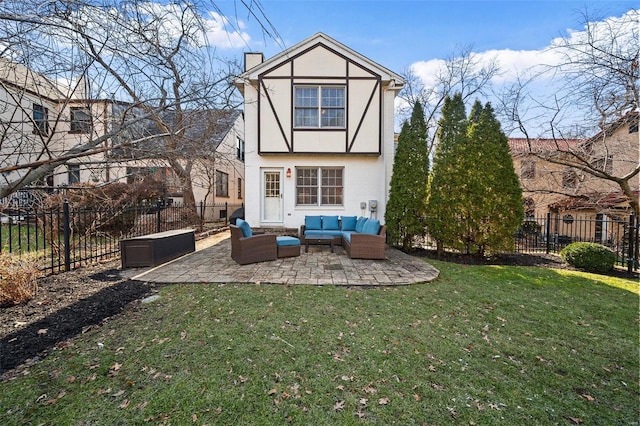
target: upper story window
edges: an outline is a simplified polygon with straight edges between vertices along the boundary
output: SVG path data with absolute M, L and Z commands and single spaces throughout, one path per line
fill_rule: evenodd
M 345 128 L 345 88 L 340 86 L 299 86 L 295 88 L 295 128 Z
M 536 171 L 536 165 L 535 161 L 531 160 L 522 160 L 521 163 L 521 173 L 520 175 L 521 179 L 535 179 Z
M 38 133 L 42 135 L 48 135 L 49 130 L 48 119 L 48 109 L 41 105 L 37 104 L 33 104 L 33 115 L 34 129 L 34 133 Z
M 80 165 L 76 164 L 68 164 L 68 184 L 75 184 L 80 182 Z
M 237 159 L 243 162 L 244 162 L 245 158 L 245 143 L 241 138 L 237 137 L 236 138 L 236 153 Z
M 71 117 L 70 130 L 71 132 L 80 133 L 87 133 L 91 132 L 92 128 L 92 124 L 91 117 L 89 110 L 85 108 L 77 107 L 72 107 L 70 110 Z
M 576 172 L 572 170 L 568 170 L 564 172 L 563 171 L 562 180 L 562 187 L 565 189 L 573 189 L 577 187 L 578 183 L 578 176 Z
M 592 161 L 590 165 L 595 169 L 609 174 L 613 174 L 613 156 L 609 155 L 607 156 L 598 158 Z

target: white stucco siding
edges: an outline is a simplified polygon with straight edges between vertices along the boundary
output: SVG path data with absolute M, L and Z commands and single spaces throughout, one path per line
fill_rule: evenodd
M 307 153 L 330 152 L 334 153 L 339 152 L 344 152 L 346 143 L 345 140 L 345 131 L 294 131 L 295 137 L 295 152 L 300 153 Z
M 288 133 L 291 126 L 291 85 L 289 80 L 267 80 L 261 89 L 260 108 L 260 150 L 264 152 L 289 152 L 290 137 Z
M 263 196 L 262 191 L 262 170 L 281 170 L 283 174 L 282 187 L 283 221 L 282 227 L 297 228 L 304 223 L 304 215 L 353 215 L 379 218 L 384 224 L 384 215 L 387 198 L 384 160 L 380 157 L 358 157 L 346 159 L 338 156 L 263 156 L 259 158 L 247 158 L 245 173 L 246 181 L 255 183 L 246 188 L 245 217 L 252 226 L 273 226 L 261 222 L 261 212 Z M 343 206 L 296 206 L 296 167 L 343 167 Z M 377 200 L 379 209 L 374 213 L 369 212 L 368 204 L 370 200 Z M 367 207 L 364 211 L 359 208 L 361 202 L 367 203 Z M 290 167 L 293 175 L 288 179 L 285 174 Z
M 348 119 L 349 143 L 353 143 L 350 148 L 350 152 L 359 153 L 373 153 L 379 151 L 380 131 L 380 90 L 375 80 L 351 80 L 349 87 L 349 108 Z
M 296 58 L 293 62 L 293 71 L 294 75 L 299 76 L 328 77 L 340 77 L 345 75 L 347 64 L 345 58 L 339 56 L 322 46 L 317 46 L 304 54 Z

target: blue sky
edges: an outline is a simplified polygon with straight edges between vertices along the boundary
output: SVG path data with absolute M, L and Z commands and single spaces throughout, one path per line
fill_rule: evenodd
M 223 13 L 242 30 L 243 36 L 249 42 L 239 50 L 262 51 L 268 59 L 282 50 L 282 46 L 288 47 L 318 32 L 323 32 L 393 71 L 401 72 L 417 62 L 445 58 L 451 55 L 457 47 L 472 45 L 475 52 L 506 49 L 515 50 L 540 50 L 548 46 L 553 39 L 572 30 L 582 30 L 582 14 L 586 11 L 596 20 L 621 15 L 639 5 L 634 1 L 434 1 L 427 0 L 397 1 L 335 0 L 329 1 L 313 1 L 263 0 L 261 4 L 264 13 L 281 37 L 279 42 L 264 36 L 259 24 L 238 2 L 225 0 L 217 3 Z

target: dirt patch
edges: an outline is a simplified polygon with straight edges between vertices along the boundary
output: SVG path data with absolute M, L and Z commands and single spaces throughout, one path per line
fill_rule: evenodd
M 114 315 L 118 314 L 130 303 L 153 291 L 153 287 L 148 284 L 122 278 L 119 271 L 120 261 L 116 260 L 104 263 L 85 267 L 76 270 L 40 278 L 38 282 L 38 293 L 34 298 L 23 304 L 0 309 L 0 375 L 23 364 L 36 362 L 55 346 L 80 333 Z

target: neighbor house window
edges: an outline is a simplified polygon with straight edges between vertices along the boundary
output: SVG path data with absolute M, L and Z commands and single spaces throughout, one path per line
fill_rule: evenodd
M 33 119 L 35 127 L 34 128 L 34 133 L 38 133 L 42 135 L 48 135 L 49 128 L 48 123 L 48 109 L 41 105 L 37 104 L 33 104 Z
M 296 168 L 296 205 L 309 205 L 313 206 L 322 205 L 343 205 L 343 168 Z
M 228 188 L 228 174 L 220 171 L 216 171 L 216 177 L 215 175 L 216 183 L 215 181 L 216 196 L 223 197 L 229 197 Z
M 521 179 L 535 179 L 536 167 L 536 165 L 535 161 L 531 160 L 522 160 L 521 163 Z
M 572 170 L 568 170 L 563 173 L 562 180 L 562 187 L 566 189 L 573 189 L 577 187 L 578 181 L 578 177 L 576 172 Z
M 91 116 L 89 110 L 85 108 L 73 107 L 70 110 L 71 117 L 70 130 L 71 132 L 80 133 L 87 133 L 91 132 L 92 128 Z
M 237 181 L 237 197 L 238 199 L 242 199 L 242 178 L 238 178 Z
M 244 162 L 245 158 L 245 143 L 241 138 L 237 137 L 236 140 L 236 153 L 237 159 Z
M 607 157 L 602 157 L 595 160 L 591 162 L 591 166 L 595 169 L 599 171 L 604 171 L 605 173 L 612 174 L 613 172 L 613 156 L 605 156 Z
M 295 88 L 295 128 L 345 128 L 345 88 L 337 86 L 300 86 Z
M 79 183 L 80 181 L 80 165 L 76 164 L 70 164 L 66 167 L 68 167 L 68 184 L 72 184 Z

